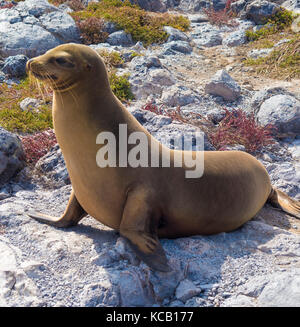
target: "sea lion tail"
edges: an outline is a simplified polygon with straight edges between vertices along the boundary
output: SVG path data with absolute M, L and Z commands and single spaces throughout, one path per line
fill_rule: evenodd
M 269 203 L 273 206 L 280 209 L 285 212 L 299 219 L 300 219 L 300 201 L 297 201 L 289 197 L 288 195 L 281 191 L 275 188 L 272 188 L 271 192 L 267 201 Z

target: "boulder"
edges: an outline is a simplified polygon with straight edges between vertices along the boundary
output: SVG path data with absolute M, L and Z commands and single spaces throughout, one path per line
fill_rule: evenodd
M 257 118 L 259 122 L 263 125 L 273 124 L 277 128 L 279 133 L 290 133 L 300 135 L 300 101 L 293 97 L 289 95 L 282 94 L 278 94 L 271 97 L 263 102 L 257 114 Z
M 106 41 L 108 43 L 111 45 L 124 46 L 129 46 L 133 44 L 133 41 L 131 35 L 126 33 L 122 30 L 123 31 L 118 31 L 113 33 L 109 35 Z
M 188 41 L 189 39 L 187 35 L 183 32 L 177 29 L 170 26 L 166 26 L 163 28 L 165 32 L 169 35 L 168 40 L 168 42 L 173 41 Z
M 269 18 L 277 12 L 280 8 L 277 4 L 268 1 L 262 0 L 255 0 L 255 1 L 248 3 L 244 10 L 243 17 L 253 20 L 256 24 L 263 24 L 267 22 Z
M 189 43 L 185 41 L 181 41 L 177 40 L 178 41 L 172 41 L 167 43 L 163 46 L 165 50 L 164 50 L 163 54 L 166 55 L 171 55 L 175 54 L 179 52 L 182 53 L 187 54 L 192 52 L 192 48 Z
M 288 0 L 284 2 L 280 5 L 284 8 L 288 10 L 290 10 L 294 12 L 299 14 L 300 12 L 300 1 L 298 0 Z
M 4 65 L 2 69 L 4 73 L 10 76 L 11 77 L 18 77 L 16 78 L 22 77 L 27 74 L 26 73 L 26 64 L 29 58 L 24 55 L 18 55 L 14 56 L 11 56 L 5 59 Z
M 245 31 L 241 30 L 238 30 L 227 35 L 226 38 L 223 39 L 223 45 L 230 46 L 228 47 L 238 46 L 246 43 L 247 41 L 246 34 L 245 36 Z
M 70 42 L 79 42 L 79 31 L 74 20 L 64 11 L 50 4 L 45 0 L 26 0 L 19 3 L 11 9 L 4 9 L 0 11 L 0 53 L 3 57 L 21 54 L 31 57 L 39 55 L 60 44 Z
M 11 133 L 4 129 L 5 128 L 0 127 L 0 187 L 6 183 L 18 172 L 25 166 L 24 160 L 24 154 L 21 141 L 15 134 Z
M 229 101 L 233 101 L 237 99 L 240 95 L 241 90 L 240 87 L 230 75 L 224 70 L 219 70 L 213 77 L 211 81 L 205 86 L 205 93 L 220 96 L 225 100 Z

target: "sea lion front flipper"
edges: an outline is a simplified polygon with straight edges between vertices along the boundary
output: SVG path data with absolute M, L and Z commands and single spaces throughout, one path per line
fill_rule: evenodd
M 164 251 L 159 241 L 157 234 L 159 215 L 153 211 L 153 207 L 149 198 L 143 191 L 136 192 L 132 191 L 128 196 L 125 205 L 120 226 L 120 234 L 129 240 L 129 244 L 139 258 L 147 264 L 151 268 L 158 271 L 167 272 L 171 271 Z
M 87 214 L 81 206 L 76 198 L 76 197 L 73 190 L 72 191 L 67 206 L 64 213 L 61 217 L 52 217 L 47 215 L 34 212 L 27 212 L 27 215 L 43 223 L 44 223 L 57 227 L 69 227 L 77 225 L 80 220 L 85 216 L 87 215 Z

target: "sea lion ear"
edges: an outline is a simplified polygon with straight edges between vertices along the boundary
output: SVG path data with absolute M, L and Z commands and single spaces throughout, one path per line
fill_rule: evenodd
M 86 66 L 86 67 L 89 72 L 92 68 L 91 64 L 87 63 Z

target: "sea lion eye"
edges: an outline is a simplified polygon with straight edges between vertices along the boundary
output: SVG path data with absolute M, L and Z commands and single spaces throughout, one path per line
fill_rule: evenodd
M 75 67 L 73 66 L 75 65 L 71 62 L 67 60 L 63 57 L 59 57 L 55 59 L 55 61 L 58 65 L 69 68 Z

